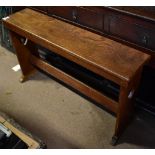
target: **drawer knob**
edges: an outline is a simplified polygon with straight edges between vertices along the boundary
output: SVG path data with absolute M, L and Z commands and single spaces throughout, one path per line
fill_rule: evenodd
M 76 20 L 78 18 L 74 15 L 73 14 L 73 19 Z
M 146 45 L 147 45 L 148 41 L 148 36 L 144 35 L 146 36 L 143 36 L 142 43 Z
M 75 12 L 74 10 L 72 14 L 73 20 L 77 20 L 77 15 L 76 11 Z

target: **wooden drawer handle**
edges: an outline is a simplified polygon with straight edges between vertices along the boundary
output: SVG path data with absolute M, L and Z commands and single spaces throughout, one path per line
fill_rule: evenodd
M 74 9 L 72 14 L 73 20 L 77 20 L 77 13 Z
M 148 35 L 144 35 L 142 41 L 143 44 L 146 45 L 148 44 L 149 36 Z

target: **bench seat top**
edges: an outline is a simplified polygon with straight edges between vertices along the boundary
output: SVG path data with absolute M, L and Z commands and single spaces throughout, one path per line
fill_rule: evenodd
M 124 81 L 129 82 L 139 68 L 148 60 L 150 56 L 140 51 L 105 37 L 65 22 L 30 9 L 27 8 L 23 10 L 11 15 L 7 18 L 3 20 L 5 25 L 11 30 L 19 34 L 24 36 L 38 44 L 42 45 L 67 58 L 101 75 L 108 75 L 112 76 L 116 78 Z

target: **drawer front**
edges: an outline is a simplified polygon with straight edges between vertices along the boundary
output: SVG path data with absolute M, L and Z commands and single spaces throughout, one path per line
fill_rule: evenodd
M 146 47 L 147 47 L 153 50 L 154 51 L 155 51 L 155 29 L 153 30 L 151 29 L 147 29 L 146 35 L 148 36 L 148 41 Z M 154 52 L 154 53 L 155 53 L 155 52 Z
M 103 13 L 99 13 L 92 10 L 87 9 L 78 7 L 77 10 L 77 22 L 82 25 L 88 26 L 88 27 L 102 31 L 103 31 L 104 22 Z
M 54 16 L 52 15 L 57 16 L 71 21 L 75 21 L 76 19 L 75 20 L 76 11 L 76 7 L 68 6 L 61 6 L 57 7 L 48 7 L 48 14 Z
M 117 36 L 125 40 L 129 41 L 133 43 L 135 43 L 143 47 L 148 48 L 154 50 L 155 50 L 155 30 L 148 27 L 149 28 L 144 27 L 143 25 L 139 25 L 139 24 L 128 21 L 123 19 L 115 17 L 110 17 L 109 29 L 109 33 L 113 35 Z

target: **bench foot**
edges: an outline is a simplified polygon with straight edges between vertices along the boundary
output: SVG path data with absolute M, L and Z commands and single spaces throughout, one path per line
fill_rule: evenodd
M 113 147 L 114 146 L 117 144 L 119 137 L 115 136 L 113 136 L 110 143 Z
M 21 76 L 19 80 L 20 84 L 21 83 L 25 82 L 27 78 L 25 76 Z
M 36 70 L 31 71 L 29 74 L 25 75 L 22 75 L 19 80 L 20 83 L 22 83 L 29 79 L 29 77 L 35 74 L 36 72 Z

